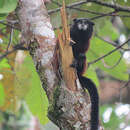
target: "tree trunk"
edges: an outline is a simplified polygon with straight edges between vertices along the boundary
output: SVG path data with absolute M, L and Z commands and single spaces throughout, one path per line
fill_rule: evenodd
M 55 123 L 62 130 L 77 130 L 75 129 L 86 130 L 90 127 L 90 111 L 91 113 L 90 107 L 91 109 L 90 101 L 88 97 L 86 92 L 81 88 L 79 81 L 75 74 L 75 81 L 73 81 L 75 84 L 72 90 L 71 84 L 67 84 L 64 78 L 60 79 L 57 77 L 56 72 L 53 65 L 55 59 L 54 55 L 56 44 L 56 38 L 51 24 L 50 21 L 44 2 L 44 0 L 19 0 L 19 6 L 18 15 L 20 22 L 22 33 L 21 43 L 26 43 L 26 44 L 29 48 L 30 55 L 32 56 L 36 69 L 40 77 L 43 89 L 45 90 L 50 104 L 48 111 L 48 115 L 49 119 Z

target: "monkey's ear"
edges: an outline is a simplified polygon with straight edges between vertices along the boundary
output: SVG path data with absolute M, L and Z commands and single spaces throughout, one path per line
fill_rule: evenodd
M 73 19 L 73 22 L 76 22 L 77 20 L 77 18 Z

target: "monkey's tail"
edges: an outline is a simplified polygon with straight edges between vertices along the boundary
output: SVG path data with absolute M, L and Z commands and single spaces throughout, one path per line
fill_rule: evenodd
M 97 89 L 95 85 L 90 79 L 80 75 L 79 73 L 78 76 L 80 82 L 82 86 L 82 87 L 87 89 L 90 95 L 91 103 L 91 130 L 98 130 L 99 118 L 99 98 Z

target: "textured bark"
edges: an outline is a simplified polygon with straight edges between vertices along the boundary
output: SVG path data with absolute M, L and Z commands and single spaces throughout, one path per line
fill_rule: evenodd
M 86 130 L 90 125 L 90 110 L 91 106 L 87 94 L 83 91 L 77 78 L 76 77 L 74 89 L 71 89 L 71 84 L 68 85 L 64 80 L 65 79 L 58 79 L 56 73 L 54 69 L 55 58 L 54 55 L 56 43 L 56 38 L 52 27 L 50 22 L 50 18 L 49 17 L 43 0 L 19 0 L 19 8 L 18 15 L 20 22 L 22 33 L 22 35 L 21 42 L 26 43 L 29 48 L 29 51 L 32 57 L 37 71 L 40 77 L 41 82 L 43 87 L 46 92 L 49 102 L 50 105 L 48 111 L 48 115 L 49 119 L 53 121 L 61 130 L 76 130 L 74 129 Z

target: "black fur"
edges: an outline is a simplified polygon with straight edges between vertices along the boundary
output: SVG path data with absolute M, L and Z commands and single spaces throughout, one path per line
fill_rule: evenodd
M 80 75 L 78 75 L 79 80 L 82 86 L 86 88 L 88 91 L 90 95 L 91 103 L 91 130 L 98 130 L 99 117 L 98 113 L 99 115 L 99 105 L 98 107 L 99 102 L 99 98 L 97 89 L 95 85 L 90 79 Z
M 89 46 L 89 41 L 92 35 L 93 29 L 93 25 L 95 24 L 90 21 L 86 19 L 75 19 L 74 22 L 71 27 L 70 31 L 70 35 L 71 39 L 76 43 L 72 43 L 73 53 L 75 58 L 77 58 L 82 52 L 84 55 L 87 50 Z M 82 28 L 81 27 L 80 31 L 78 25 L 81 24 Z M 88 29 L 82 29 L 85 28 L 85 25 L 89 26 L 86 28 Z
M 91 130 L 98 130 L 99 116 L 99 105 L 98 107 L 99 102 L 99 98 L 97 89 L 94 83 L 89 79 L 83 76 L 82 77 L 85 68 L 86 70 L 86 59 L 85 54 L 89 47 L 89 41 L 92 35 L 93 29 L 93 27 L 94 23 L 90 21 L 89 20 L 84 18 L 79 18 L 81 19 L 74 19 L 74 21 L 71 27 L 70 32 L 70 36 L 73 42 L 69 43 L 72 45 L 73 54 L 75 59 L 73 63 L 72 62 L 72 67 L 74 67 L 76 68 L 78 77 L 81 84 L 84 90 L 85 87 L 88 91 L 90 95 L 91 103 Z

